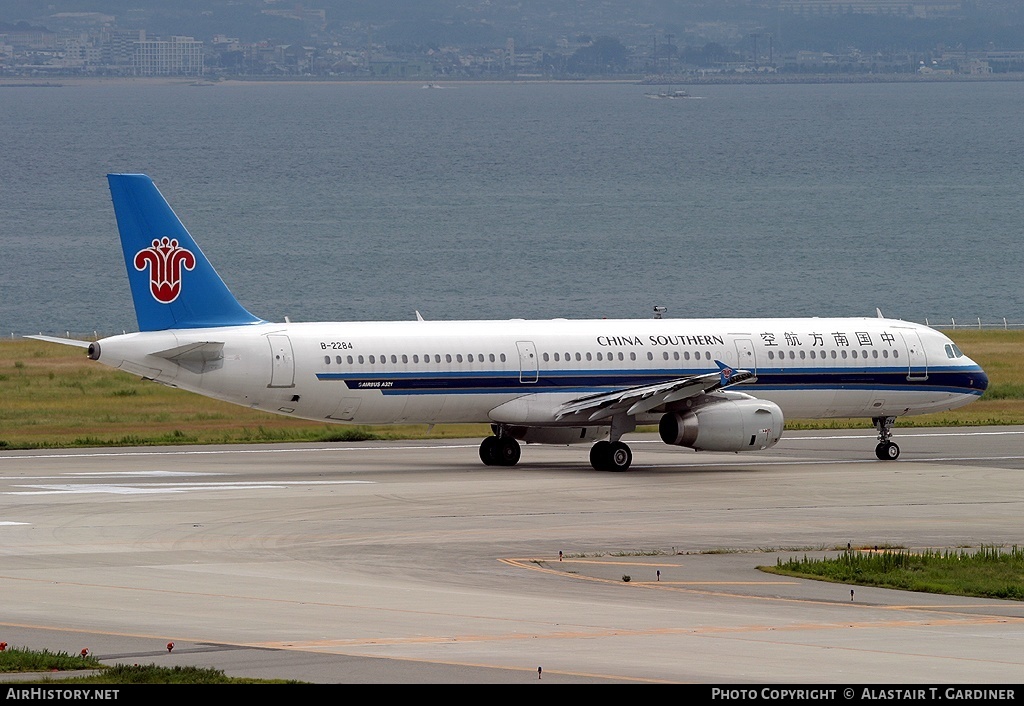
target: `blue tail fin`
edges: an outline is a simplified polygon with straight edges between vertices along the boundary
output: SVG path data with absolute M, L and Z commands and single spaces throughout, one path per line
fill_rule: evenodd
M 238 303 L 149 177 L 142 174 L 107 174 L 140 331 L 244 325 L 262 322 Z

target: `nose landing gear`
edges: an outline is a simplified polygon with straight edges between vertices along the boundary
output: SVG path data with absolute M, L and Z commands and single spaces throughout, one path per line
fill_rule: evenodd
M 880 460 L 896 460 L 900 454 L 900 449 L 898 445 L 891 441 L 892 434 L 891 429 L 897 417 L 876 417 L 872 419 L 875 426 L 878 430 L 878 436 L 879 442 L 875 449 L 876 457 Z

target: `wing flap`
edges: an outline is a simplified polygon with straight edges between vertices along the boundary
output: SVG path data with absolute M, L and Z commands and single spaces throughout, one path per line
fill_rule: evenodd
M 649 411 L 661 405 L 756 379 L 752 372 L 745 370 L 736 370 L 719 361 L 715 361 L 719 368 L 717 372 L 708 373 L 598 394 L 572 400 L 562 404 L 555 415 L 556 421 L 574 415 L 589 413 L 588 421 L 598 421 L 622 412 L 631 416 Z

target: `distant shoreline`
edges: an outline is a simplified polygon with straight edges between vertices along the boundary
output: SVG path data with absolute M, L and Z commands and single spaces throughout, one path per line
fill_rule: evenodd
M 1024 72 L 977 75 L 959 74 L 861 74 L 841 75 L 819 74 L 777 74 L 747 75 L 615 77 L 575 79 L 559 78 L 551 79 L 541 78 L 475 79 L 471 78 L 419 79 L 262 77 L 199 78 L 183 76 L 153 77 L 111 77 L 55 76 L 45 79 L 37 77 L 12 77 L 0 79 L 0 88 L 55 88 L 69 86 L 130 85 L 148 86 L 181 85 L 202 87 L 256 85 L 417 85 L 532 84 L 611 84 L 703 86 L 718 85 L 755 85 L 929 83 L 975 83 L 1024 81 Z

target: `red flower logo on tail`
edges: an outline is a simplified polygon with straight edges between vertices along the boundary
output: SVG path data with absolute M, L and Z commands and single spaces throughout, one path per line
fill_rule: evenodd
M 194 254 L 187 249 L 180 247 L 177 239 L 171 239 L 166 236 L 159 240 L 153 240 L 152 246 L 139 251 L 134 258 L 134 267 L 141 272 L 149 265 L 150 273 L 150 292 L 159 303 L 168 304 L 176 300 L 181 291 L 183 269 L 190 270 L 194 269 L 196 262 Z

